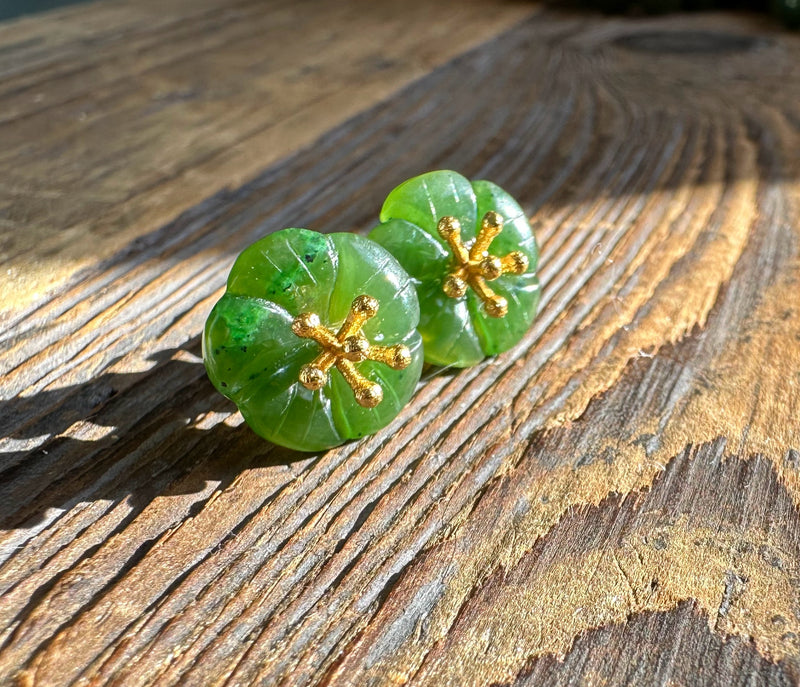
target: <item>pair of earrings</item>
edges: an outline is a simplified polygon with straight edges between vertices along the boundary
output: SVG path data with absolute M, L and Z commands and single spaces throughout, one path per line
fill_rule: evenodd
M 208 316 L 203 339 L 203 356 L 208 375 L 218 391 L 235 402 L 253 431 L 270 441 L 296 450 L 317 451 L 374 433 L 389 423 L 410 399 L 420 378 L 423 361 L 440 366 L 468 367 L 510 348 L 522 338 L 536 315 L 540 292 L 537 275 L 538 248 L 525 213 L 511 196 L 490 181 L 470 181 L 453 171 L 435 171 L 410 179 L 391 191 L 380 212 L 380 223 L 366 238 L 350 233 L 322 234 L 298 227 L 278 231 L 245 248 L 231 269 L 226 291 Z

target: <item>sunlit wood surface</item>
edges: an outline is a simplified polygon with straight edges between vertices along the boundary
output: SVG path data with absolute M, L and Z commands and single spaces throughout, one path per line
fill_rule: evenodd
M 0 685 L 117 685 L 792 685 L 800 677 L 800 39 L 755 16 L 720 14 L 626 20 L 562 13 L 519 2 L 275 2 L 219 0 L 119 0 L 83 5 L 0 25 L 0 249 L 3 261 L 0 324 Z M 260 236 L 286 226 L 367 232 L 388 190 L 410 175 L 446 167 L 506 186 L 529 212 L 542 248 L 542 314 L 518 348 L 467 371 L 428 369 L 415 398 L 393 425 L 374 437 L 314 456 L 295 453 L 263 443 L 212 388 L 200 362 L 199 333 L 237 252 Z

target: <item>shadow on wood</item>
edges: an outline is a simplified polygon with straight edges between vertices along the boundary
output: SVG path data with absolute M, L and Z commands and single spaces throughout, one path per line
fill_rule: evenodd
M 212 388 L 202 364 L 171 359 L 177 351 L 166 350 L 154 357 L 156 364 L 149 372 L 125 374 L 103 374 L 89 382 L 0 403 L 2 421 L 13 423 L 19 416 L 35 419 L 5 435 L 14 440 L 39 437 L 44 432 L 52 437 L 35 450 L 2 453 L 2 486 L 0 492 L 0 526 L 34 528 L 51 508 L 61 513 L 81 502 L 128 502 L 132 519 L 155 497 L 204 492 L 212 482 L 219 488 L 231 483 L 241 469 L 285 465 L 297 461 L 313 461 L 313 454 L 299 453 L 269 444 L 244 428 L 220 422 L 204 430 L 196 425 L 203 416 L 220 412 L 229 415 L 236 407 Z M 60 436 L 77 422 L 102 428 L 97 439 Z M 115 425 L 130 406 L 149 409 L 132 427 L 120 428 Z M 185 350 L 195 351 L 200 346 L 196 341 Z M 41 409 L 54 408 L 44 415 L 38 415 Z M 43 476 L 54 474 L 59 475 L 51 481 Z

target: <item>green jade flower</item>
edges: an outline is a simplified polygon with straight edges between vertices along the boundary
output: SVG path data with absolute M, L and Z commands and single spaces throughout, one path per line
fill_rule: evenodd
M 524 336 L 536 315 L 540 294 L 540 286 L 536 271 L 539 256 L 537 244 L 523 210 L 507 192 L 489 181 L 470 181 L 453 171 L 433 171 L 406 181 L 389 194 L 380 213 L 381 222 L 368 237 L 385 247 L 415 280 L 422 316 L 418 328 L 422 336 L 426 362 L 444 366 L 466 367 L 511 348 Z
M 271 442 L 296 450 L 319 451 L 375 432 L 389 423 L 409 401 L 420 378 L 423 359 L 421 338 L 416 329 L 419 319 L 419 306 L 412 279 L 386 250 L 366 238 L 346 233 L 326 235 L 300 228 L 288 228 L 265 237 L 241 252 L 230 271 L 226 292 L 215 305 L 206 322 L 203 343 L 203 357 L 209 377 L 218 391 L 235 402 L 252 430 Z

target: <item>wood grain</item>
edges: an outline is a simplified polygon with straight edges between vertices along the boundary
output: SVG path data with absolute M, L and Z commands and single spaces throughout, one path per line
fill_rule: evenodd
M 313 141 L 320 134 L 443 62 L 535 11 L 531 5 L 498 2 L 371 2 L 364 0 L 335 3 L 313 0 L 307 2 L 231 0 L 144 0 L 73 8 L 0 26 L 0 177 L 0 262 L 15 293 L 0 310 L 0 316 L 39 302 L 69 277 L 111 255 L 222 188 L 238 186 L 276 160 Z
M 9 316 L 4 332 L 0 460 L 0 675 L 35 684 L 407 684 L 796 684 L 800 678 L 800 140 L 800 39 L 743 16 L 717 15 L 622 21 L 547 12 L 532 17 L 452 60 L 235 188 L 220 190 L 67 281 L 58 292 Z M 466 371 L 430 369 L 412 402 L 386 432 L 310 457 L 271 446 L 256 438 L 204 377 L 197 336 L 238 250 L 265 233 L 289 225 L 367 231 L 387 191 L 407 176 L 437 167 L 495 180 L 522 200 L 542 244 L 543 311 L 524 341 L 511 352 Z

